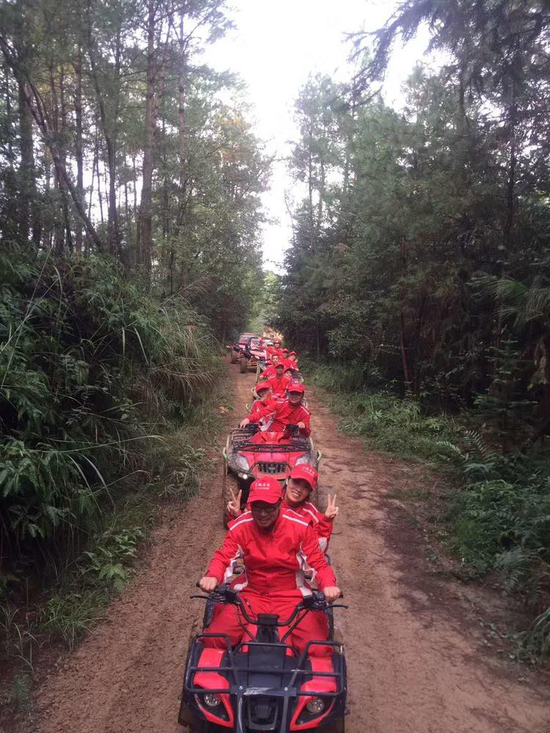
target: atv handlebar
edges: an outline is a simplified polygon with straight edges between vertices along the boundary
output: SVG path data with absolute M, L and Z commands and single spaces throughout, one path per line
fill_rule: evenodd
M 284 621 L 273 621 L 270 625 L 276 627 L 284 627 L 291 626 L 296 617 L 303 611 L 307 612 L 316 611 L 326 612 L 330 608 L 348 608 L 348 606 L 343 604 L 331 604 L 327 602 L 322 592 L 318 591 L 312 591 L 312 595 L 304 598 L 297 604 L 294 610 L 288 619 Z M 230 604 L 238 607 L 247 623 L 253 625 L 259 625 L 258 621 L 251 618 L 245 605 L 240 597 L 239 592 L 222 585 L 217 588 L 208 595 L 192 595 L 191 598 L 196 598 L 206 600 L 212 599 L 215 602 L 226 605 Z M 197 587 L 200 587 L 200 583 L 196 582 Z

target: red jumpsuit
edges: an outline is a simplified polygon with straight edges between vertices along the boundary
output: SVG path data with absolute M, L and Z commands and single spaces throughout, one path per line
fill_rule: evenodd
M 260 422 L 264 428 L 274 432 L 283 432 L 286 425 L 304 422 L 305 428 L 299 432 L 307 438 L 311 433 L 310 420 L 311 422 L 311 412 L 301 405 L 294 406 L 287 400 L 283 402 L 279 402 L 275 400 L 271 400 L 264 408 L 258 409 L 255 413 L 248 416 L 251 423 L 256 423 Z
M 267 355 L 268 359 L 272 359 L 270 358 L 275 354 L 276 354 L 281 358 L 283 358 L 283 354 L 282 349 L 280 349 L 272 345 L 267 348 Z
M 319 546 L 326 553 L 333 529 L 333 521 L 325 516 L 325 514 L 319 511 L 312 502 L 306 501 L 298 506 L 291 507 L 283 500 L 283 505 L 291 512 L 296 514 L 305 521 L 307 521 L 314 530 L 318 538 Z
M 284 401 L 281 396 L 274 396 L 264 399 L 256 399 L 253 403 L 249 417 L 250 422 L 259 422 L 262 428 L 271 423 L 270 418 L 262 419 L 265 414 L 269 415 L 270 413 L 275 411 L 278 406 Z
M 286 391 L 291 381 L 288 376 L 284 376 L 279 377 L 275 376 L 268 379 L 268 381 L 272 389 L 273 395 L 277 395 L 282 396 L 286 395 Z
M 276 366 L 272 364 L 268 365 L 266 369 L 262 372 L 261 377 L 262 380 L 268 380 L 276 376 Z
M 317 535 L 319 546 L 326 553 L 333 529 L 333 521 L 325 516 L 323 513 L 318 510 L 312 502 L 306 501 L 297 506 L 291 506 L 287 504 L 283 497 L 283 507 L 289 511 L 295 514 L 304 521 L 308 522 Z M 248 506 L 246 511 L 250 511 Z M 243 512 L 238 515 L 242 516 Z
M 216 551 L 205 574 L 209 577 L 214 577 L 220 582 L 229 582 L 237 559 L 242 558 L 246 570 L 232 587 L 241 591 L 241 598 L 247 605 L 251 616 L 261 613 L 278 614 L 281 621 L 289 618 L 297 604 L 311 592 L 304 579 L 304 571 L 311 571 L 319 589 L 337 585 L 335 576 L 319 546 L 317 536 L 310 526 L 293 512 L 283 506 L 273 528 L 265 532 L 260 529 L 253 518 L 251 512 L 246 512 L 231 523 L 221 548 Z M 251 628 L 246 625 L 237 607 L 228 605 L 219 607 L 213 621 L 207 629 L 208 633 L 227 634 L 233 646 L 244 638 L 254 639 L 256 627 Z M 287 640 L 301 653 L 309 639 L 322 640 L 327 638 L 328 629 L 326 615 L 320 612 L 312 612 L 307 614 Z M 225 648 L 225 641 L 221 638 L 204 638 L 205 647 Z M 330 654 L 330 647 L 313 646 L 309 652 L 316 657 Z M 279 630 L 280 638 L 286 633 L 286 626 Z

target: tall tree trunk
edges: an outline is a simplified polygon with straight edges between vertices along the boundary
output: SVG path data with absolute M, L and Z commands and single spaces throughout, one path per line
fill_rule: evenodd
M 31 223 L 31 211 L 37 210 L 35 178 L 35 169 L 33 145 L 32 115 L 26 103 L 26 94 L 23 81 L 18 79 L 18 102 L 20 141 L 20 162 L 19 177 L 20 183 L 19 206 L 19 230 L 22 240 L 28 240 Z M 40 229 L 33 225 L 32 230 L 34 244 L 39 244 L 40 238 Z M 37 216 L 33 216 L 34 223 Z
M 73 251 L 74 247 L 72 236 L 71 219 L 69 205 L 67 186 L 64 177 L 60 175 L 60 187 L 62 195 L 62 203 L 63 219 L 65 234 L 65 241 L 70 251 Z M 60 92 L 59 96 L 60 102 L 60 130 L 62 139 L 65 139 L 67 126 L 67 110 L 65 100 L 65 72 L 62 65 L 60 72 Z M 65 170 L 67 166 L 66 159 L 66 150 L 64 142 L 61 150 L 63 166 Z
M 119 89 L 121 56 L 121 36 L 120 27 L 117 27 L 114 70 L 116 88 L 113 94 L 114 108 L 109 118 L 104 94 L 100 83 L 95 54 L 94 40 L 90 34 L 88 41 L 88 55 L 90 62 L 90 68 L 96 94 L 100 120 L 107 152 L 108 186 L 108 240 L 109 248 L 113 255 L 120 256 L 121 243 L 116 196 L 116 166 L 117 144 L 117 130 L 120 93 Z M 91 31 L 92 23 L 90 18 L 89 25 Z
M 320 232 L 323 215 L 323 209 L 325 192 L 326 182 L 324 160 L 321 152 L 320 157 L 320 183 L 318 192 L 319 200 L 317 206 L 317 220 L 315 224 L 315 236 L 317 243 L 319 240 Z
M 409 392 L 413 389 L 412 378 L 412 370 L 409 361 L 407 350 L 405 331 L 405 319 L 403 311 L 400 311 L 399 318 L 399 331 L 400 347 L 402 362 L 405 383 L 407 391 Z M 403 277 L 405 275 L 407 266 L 406 257 L 406 240 L 404 236 L 401 239 L 401 243 L 400 252 Z
M 405 338 L 405 322 L 403 313 L 401 311 L 399 316 L 400 330 L 399 334 L 400 340 L 400 347 L 402 362 L 405 383 L 408 392 L 411 390 L 411 378 L 410 369 L 408 361 L 407 350 Z
M 308 153 L 308 194 L 309 216 L 310 244 L 310 249 L 313 254 L 316 248 L 314 215 L 313 192 L 313 157 L 312 150 L 313 136 L 311 126 L 309 130 Z
M 178 88 L 178 120 L 180 179 L 180 201 L 177 225 L 177 234 L 182 228 L 185 214 L 188 182 L 188 138 L 186 101 L 187 81 L 187 72 L 188 64 L 186 42 L 184 34 L 184 19 L 183 9 L 180 16 L 179 39 L 179 65 Z
M 91 239 L 98 250 L 102 250 L 102 243 L 77 194 L 76 189 L 66 168 L 63 164 L 58 144 L 53 131 L 52 125 L 40 93 L 26 71 L 22 69 L 18 59 L 5 39 L 0 34 L 0 48 L 6 61 L 14 73 L 16 79 L 25 82 L 25 100 L 28 105 L 37 126 L 41 133 L 44 142 L 48 148 L 57 171 L 63 179 L 78 214 L 81 218 Z
M 142 175 L 142 187 L 138 228 L 138 251 L 139 265 L 147 284 L 150 284 L 152 260 L 152 182 L 154 166 L 155 114 L 155 86 L 157 71 L 156 65 L 155 42 L 156 18 L 156 0 L 148 0 L 147 41 L 146 103 L 145 118 L 145 134 Z
M 5 82 L 4 101 L 6 110 L 7 146 L 6 164 L 0 174 L 0 179 L 5 189 L 6 203 L 4 209 L 4 215 L 3 219 L 0 223 L 0 231 L 6 240 L 16 240 L 20 232 L 20 213 L 17 209 L 18 194 L 15 167 L 15 154 L 13 146 L 13 139 L 11 133 L 13 122 L 10 82 L 10 70 L 9 66 L 4 66 Z
M 172 25 L 168 24 L 162 60 L 158 58 L 158 50 L 155 45 L 155 38 L 157 31 L 157 18 L 158 0 L 148 0 L 147 31 L 146 113 L 145 118 L 145 134 L 142 175 L 142 191 L 138 218 L 137 235 L 138 263 L 143 273 L 146 285 L 150 284 L 151 278 L 152 254 L 152 182 L 155 165 L 154 155 L 155 151 L 157 121 L 164 88 L 166 69 L 166 56 Z M 159 40 L 162 31 L 159 27 Z
M 83 136 L 83 112 L 82 89 L 82 49 L 79 45 L 77 56 L 74 64 L 75 76 L 75 89 L 74 98 L 75 120 L 75 156 L 77 171 L 77 179 L 76 183 L 77 193 L 80 199 L 83 209 L 86 209 L 86 204 L 84 188 Z M 75 246 L 78 251 L 82 251 L 83 247 L 83 228 L 81 223 L 77 222 L 75 234 Z
M 101 186 L 101 179 L 99 161 L 99 138 L 97 128 L 96 129 L 95 152 L 95 170 L 97 182 L 97 190 L 101 224 L 103 225 L 104 223 L 103 200 Z

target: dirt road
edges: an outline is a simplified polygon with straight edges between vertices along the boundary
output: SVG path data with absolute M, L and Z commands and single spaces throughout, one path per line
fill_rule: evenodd
M 409 467 L 367 451 L 362 441 L 337 434 L 337 419 L 324 407 L 310 400 L 316 444 L 323 452 L 321 493 L 337 490 L 340 514 L 331 552 L 350 609 L 339 617 L 346 641 L 350 680 L 350 713 L 347 733 L 548 733 L 550 729 L 550 698 L 537 677 L 480 649 L 482 643 L 456 586 L 450 580 L 437 580 L 426 570 L 416 532 L 395 511 L 395 504 L 385 495 L 391 490 L 412 485 Z M 182 671 L 190 625 L 198 607 L 189 598 L 212 550 L 222 538 L 219 482 L 213 477 L 178 517 L 157 531 L 148 563 L 124 594 L 110 608 L 105 621 L 39 689 L 33 721 L 21 728 L 21 733 L 128 733 L 182 733 L 176 722 Z M 234 406 L 231 424 L 244 413 L 244 402 L 249 402 L 253 376 L 242 376 L 233 370 Z

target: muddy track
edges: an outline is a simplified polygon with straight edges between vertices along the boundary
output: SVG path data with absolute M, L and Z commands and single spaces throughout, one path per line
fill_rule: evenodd
M 337 434 L 337 420 L 325 407 L 310 399 L 316 445 L 323 451 L 321 504 L 327 491 L 337 491 L 340 513 L 330 551 L 350 609 L 339 616 L 346 643 L 350 682 L 350 714 L 347 724 L 348 733 L 548 733 L 550 729 L 550 699 L 539 678 L 484 651 L 475 625 L 453 581 L 435 578 L 425 567 L 417 531 L 411 528 L 386 495 L 391 490 L 414 486 L 414 472 L 404 464 L 368 452 L 362 441 Z M 156 531 L 147 564 L 124 594 L 111 606 L 103 623 L 38 689 L 33 717 L 17 729 L 23 733 L 136 733 L 181 733 L 177 718 L 182 670 L 190 628 L 198 609 L 189 598 L 211 552 L 223 536 L 220 514 L 221 457 L 211 480 L 205 478 L 201 492 L 178 515 Z M 228 425 L 242 415 L 253 383 L 252 375 L 242 376 L 232 367 L 235 409 Z

